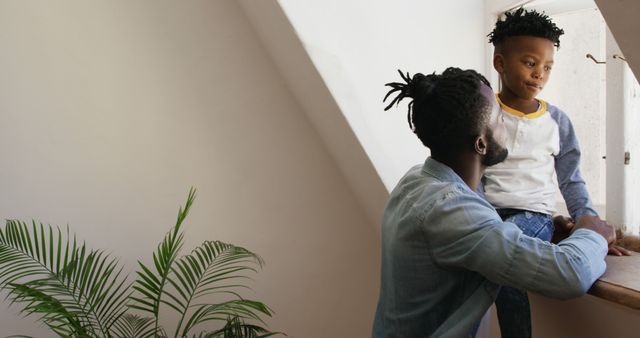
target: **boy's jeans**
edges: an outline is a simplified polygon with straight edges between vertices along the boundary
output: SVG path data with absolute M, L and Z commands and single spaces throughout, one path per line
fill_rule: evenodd
M 525 338 L 532 337 L 530 307 L 527 292 L 509 287 L 503 286 L 500 290 L 495 301 L 502 338 Z M 552 237 L 554 230 L 553 220 L 551 215 L 522 210 L 512 209 L 497 209 L 498 213 L 504 221 L 516 224 L 523 232 L 527 236 L 540 238 L 545 241 L 550 241 Z

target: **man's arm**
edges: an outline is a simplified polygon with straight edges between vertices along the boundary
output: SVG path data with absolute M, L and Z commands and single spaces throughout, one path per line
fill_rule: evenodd
M 454 191 L 436 203 L 424 222 L 423 227 L 434 260 L 442 267 L 461 268 L 478 272 L 493 282 L 539 293 L 547 296 L 564 299 L 578 296 L 584 294 L 598 277 L 604 273 L 606 266 L 604 259 L 608 244 L 604 237 L 593 231 L 584 228 L 578 229 L 567 239 L 557 245 L 523 235 L 519 228 L 511 223 L 503 223 L 493 208 L 479 197 L 468 192 Z

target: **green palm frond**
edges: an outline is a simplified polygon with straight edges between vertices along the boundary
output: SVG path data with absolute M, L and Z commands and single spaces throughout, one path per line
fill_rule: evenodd
M 271 317 L 272 314 L 269 308 L 261 302 L 244 299 L 238 299 L 216 304 L 209 304 L 197 305 L 195 310 L 186 324 L 181 336 L 185 337 L 192 328 L 199 324 L 210 321 L 227 321 L 231 318 L 248 319 L 263 322 L 259 315 L 263 314 Z
M 170 302 L 165 301 L 162 296 L 165 294 L 171 298 L 175 298 L 175 296 L 169 293 L 165 288 L 173 265 L 183 244 L 183 235 L 181 231 L 181 226 L 188 213 L 195 198 L 196 190 L 192 188 L 189 193 L 184 209 L 180 207 L 175 227 L 168 233 L 153 255 L 155 272 L 140 261 L 139 265 L 142 270 L 137 272 L 138 278 L 133 287 L 138 293 L 130 298 L 134 301 L 129 307 L 153 314 L 154 318 L 154 327 L 157 331 L 159 327 L 158 323 L 159 313 L 161 303 L 165 304 L 179 311 L 179 309 Z
M 235 291 L 239 288 L 247 288 L 237 280 L 249 278 L 246 273 L 257 273 L 257 267 L 262 267 L 263 261 L 259 256 L 243 248 L 218 241 L 206 241 L 190 254 L 180 258 L 172 269 L 172 274 L 168 280 L 176 291 L 173 306 L 179 310 L 181 317 L 176 328 L 176 337 L 182 328 L 182 336 L 186 336 L 191 328 L 205 320 L 209 320 L 206 314 L 209 305 L 194 306 L 193 304 L 202 297 L 213 294 L 230 294 L 239 299 L 242 297 Z M 253 303 L 247 301 L 247 303 L 233 303 L 239 310 L 252 312 L 254 309 L 270 316 L 269 310 L 264 306 L 252 307 Z M 188 317 L 191 307 L 199 308 Z M 182 327 L 185 318 L 188 318 L 186 326 Z M 260 319 L 251 313 L 252 317 Z
M 88 337 L 88 333 L 85 326 L 79 318 L 79 313 L 69 309 L 61 302 L 57 299 L 35 288 L 22 284 L 10 284 L 11 292 L 10 296 L 14 302 L 20 302 L 27 303 L 23 310 L 23 313 L 31 314 L 35 313 L 43 316 L 43 321 L 55 332 L 62 335 Z
M 22 221 L 8 220 L 4 229 L 0 229 L 0 287 L 8 289 L 11 300 L 27 305 L 21 311 L 26 314 L 39 314 L 41 319 L 53 330 L 61 335 L 71 332 L 75 336 L 84 335 L 110 337 L 110 328 L 126 310 L 125 305 L 129 295 L 129 287 L 126 283 L 126 277 L 121 276 L 122 268 L 118 268 L 118 261 L 101 251 L 88 250 L 84 244 L 78 246 L 75 237 L 67 235 L 63 236 L 61 230 L 33 222 L 30 227 Z
M 168 338 L 159 321 L 160 306 L 166 306 L 179 313 L 174 337 L 188 337 L 195 326 L 212 321 L 223 321 L 224 328 L 202 333 L 196 337 L 253 338 L 268 337 L 276 334 L 250 322 L 264 323 L 261 316 L 272 316 L 271 310 L 261 302 L 243 298 L 240 294 L 241 288 L 247 288 L 243 282 L 264 265 L 262 258 L 246 249 L 218 241 L 206 241 L 186 256 L 178 257 L 184 241 L 182 225 L 195 199 L 196 191 L 191 188 L 185 206 L 179 209 L 176 225 L 170 230 L 153 254 L 153 264 L 148 266 L 139 261 L 140 270 L 134 283 L 129 284 L 118 261 L 102 250 L 91 250 L 84 243 L 80 244 L 69 233 L 33 222 L 29 225 L 20 221 L 9 220 L 4 228 L 0 228 L 0 288 L 8 290 L 7 298 L 13 303 L 20 304 L 22 314 L 36 316 L 60 337 L 105 337 Z M 217 296 L 226 301 L 215 304 L 206 301 L 204 297 Z M 148 318 L 126 312 L 135 309 L 152 314 Z
M 245 323 L 241 318 L 235 317 L 227 318 L 227 324 L 222 328 L 216 331 L 203 333 L 192 336 L 195 338 L 265 338 L 276 335 L 287 335 L 279 332 L 271 332 L 264 328 L 259 326 Z
M 162 334 L 160 332 L 156 332 L 153 326 L 154 324 L 154 318 L 148 317 L 143 317 L 132 314 L 125 314 L 115 325 L 114 330 L 117 337 L 122 338 L 131 338 L 154 337 Z
M 68 266 L 70 257 L 68 253 L 76 251 L 76 242 L 74 237 L 72 244 L 68 239 L 63 246 L 61 230 L 57 228 L 57 240 L 51 227 L 46 231 L 43 224 L 37 225 L 33 221 L 31 231 L 25 223 L 14 220 L 8 220 L 4 229 L 0 229 L 0 285 L 4 286 L 25 277 L 32 278 L 44 277 L 52 273 L 60 273 L 63 267 Z M 64 245 L 64 258 L 61 251 Z

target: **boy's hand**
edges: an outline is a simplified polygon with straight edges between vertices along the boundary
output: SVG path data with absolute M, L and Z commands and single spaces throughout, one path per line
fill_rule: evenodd
M 558 215 L 553 218 L 554 226 L 554 233 L 551 242 L 556 244 L 565 239 L 570 235 L 574 228 L 575 224 L 574 220 L 570 217 L 566 217 L 561 215 Z
M 580 218 L 578 222 L 574 227 L 574 230 L 581 228 L 588 229 L 596 232 L 605 238 L 609 246 L 616 240 L 616 236 L 615 229 L 612 225 L 601 219 L 597 216 L 585 215 Z
M 560 215 L 553 218 L 555 228 L 553 237 L 551 242 L 557 244 L 562 240 L 567 238 L 571 233 L 576 226 L 575 222 L 571 217 L 567 217 Z M 609 247 L 608 254 L 618 256 L 629 256 L 632 254 L 628 250 L 618 245 L 613 244 L 613 242 L 610 242 Z M 609 227 L 613 228 L 613 226 L 609 224 L 605 221 L 600 219 L 596 216 L 588 216 L 593 217 L 600 221 L 605 223 Z M 591 229 L 599 233 L 608 240 L 601 232 Z M 591 228 L 586 226 L 582 226 L 585 228 Z M 614 232 L 614 241 L 615 239 L 615 230 Z

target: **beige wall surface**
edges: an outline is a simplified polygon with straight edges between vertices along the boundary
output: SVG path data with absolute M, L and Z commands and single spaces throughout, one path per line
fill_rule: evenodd
M 640 311 L 636 310 L 611 302 L 589 295 L 575 299 L 563 301 L 548 298 L 535 294 L 529 293 L 529 299 L 531 304 L 532 326 L 533 338 L 602 338 L 615 337 L 628 338 L 637 337 L 640 330 Z M 500 330 L 494 306 L 491 310 L 491 338 L 500 338 Z
M 260 254 L 268 262 L 246 295 L 262 299 L 277 312 L 268 323 L 272 329 L 285 331 L 292 337 L 368 337 L 377 295 L 379 253 L 377 235 L 329 154 L 271 62 L 235 1 L 68 1 L 0 1 L 0 171 L 0 218 L 36 219 L 61 226 L 67 225 L 92 247 L 108 249 L 133 272 L 137 258 L 149 262 L 153 250 L 174 222 L 176 213 L 190 186 L 198 187 L 198 197 L 186 224 L 186 251 L 207 238 L 240 244 Z M 17 307 L 7 308 L 5 302 L 0 313 L 1 335 L 24 334 L 46 338 L 46 331 L 15 315 Z
M 532 308 L 532 326 L 534 333 L 534 337 L 547 338 L 596 338 L 619 337 L 637 337 L 640 330 L 640 311 L 636 310 L 592 296 L 588 295 L 576 299 L 565 301 L 554 300 L 537 295 L 530 296 Z

